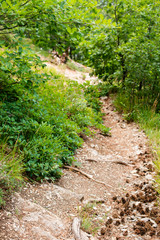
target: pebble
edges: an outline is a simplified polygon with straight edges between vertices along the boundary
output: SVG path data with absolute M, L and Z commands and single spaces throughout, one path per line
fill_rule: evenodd
M 107 220 L 105 225 L 107 226 L 111 224 L 112 224 L 113 220 L 112 218 L 108 218 L 108 220 Z
M 124 216 L 121 220 L 122 225 L 124 222 L 125 224 L 125 220 Z
M 160 216 L 158 216 L 155 220 L 155 221 L 158 225 L 160 222 Z
M 118 216 L 119 218 L 118 213 L 114 212 L 112 215 L 113 218 L 118 218 Z
M 106 227 L 102 227 L 101 230 L 101 235 L 104 235 L 106 231 Z
M 152 178 L 153 180 L 152 175 L 149 175 L 149 174 L 144 177 L 148 180 L 152 180 Z
M 123 234 L 123 236 L 128 236 L 128 231 L 125 231 Z
M 112 200 L 113 198 L 113 201 L 115 201 L 117 200 L 117 196 L 113 196 Z
M 94 148 L 97 147 L 93 144 L 89 145 L 92 147 L 90 148 Z
M 114 224 L 117 226 L 119 226 L 121 222 L 119 221 L 121 220 L 117 220 Z

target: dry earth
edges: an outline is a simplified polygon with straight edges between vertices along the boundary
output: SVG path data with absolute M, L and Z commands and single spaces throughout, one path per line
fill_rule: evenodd
M 47 61 L 47 58 L 41 57 L 41 60 L 43 60 L 49 69 L 53 69 L 54 68 L 57 72 L 58 73 L 65 75 L 65 77 L 70 78 L 68 79 L 76 81 L 80 84 L 82 84 L 87 81 L 88 81 L 92 84 L 94 84 L 101 80 L 94 76 L 91 77 L 89 74 L 89 72 L 87 72 L 88 68 L 78 63 L 75 62 L 73 63 L 77 65 L 77 67 L 81 67 L 84 68 L 84 72 L 80 71 L 71 70 L 70 68 L 66 67 L 66 65 L 64 64 L 56 65 L 58 64 L 53 64 L 52 61 Z M 86 69 L 86 73 L 85 71 Z
M 156 240 L 160 239 L 160 213 L 156 201 L 157 194 L 153 187 L 154 183 L 154 170 L 152 161 L 153 157 L 150 149 L 148 145 L 148 140 L 143 131 L 134 123 L 127 124 L 115 110 L 110 99 L 105 97 L 101 99 L 103 103 L 104 123 L 106 126 L 111 128 L 111 137 L 103 136 L 97 129 L 95 136 L 86 138 L 82 148 L 77 151 L 75 156 L 79 163 L 79 166 L 72 169 L 63 169 L 64 174 L 60 180 L 56 183 L 28 184 L 18 193 L 14 194 L 5 209 L 0 211 L 0 240 L 71 240 L 73 239 L 80 240 L 96 239 L 105 240 L 147 240 L 151 239 Z M 76 217 L 81 218 L 83 231 L 80 232 L 81 236 L 77 237 L 73 234 L 72 224 Z M 75 71 L 67 70 L 67 77 L 78 80 L 81 73 Z M 49 67 L 55 67 L 52 63 Z

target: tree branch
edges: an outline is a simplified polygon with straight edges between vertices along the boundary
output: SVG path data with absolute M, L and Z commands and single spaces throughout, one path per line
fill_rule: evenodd
M 30 2 L 30 0 L 27 0 L 26 2 L 21 5 L 21 7 L 26 5 L 26 4 Z
M 101 184 L 105 186 L 105 187 L 109 187 L 112 188 L 112 186 L 110 185 L 95 179 L 90 175 L 89 175 L 86 173 L 74 167 L 68 166 L 62 166 L 66 169 L 69 169 L 74 171 L 77 172 L 78 172 L 89 179 L 99 184 Z

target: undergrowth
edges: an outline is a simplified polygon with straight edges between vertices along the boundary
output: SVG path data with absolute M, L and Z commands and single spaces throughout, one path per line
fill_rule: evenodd
M 104 215 L 102 215 L 102 211 L 103 212 L 101 208 L 101 204 L 95 203 L 89 203 L 85 205 L 79 210 L 79 215 L 82 220 L 82 229 L 86 232 L 90 234 L 95 235 L 102 226 L 103 223 L 105 218 L 106 218 L 106 214 Z
M 0 207 L 5 204 L 5 201 L 6 195 L 14 189 L 21 185 L 21 183 L 23 180 L 22 174 L 24 171 L 24 165 L 22 161 L 23 159 L 23 155 L 18 153 L 16 146 L 16 144 L 13 149 L 11 149 L 5 144 L 4 144 L 0 146 Z
M 87 73 L 87 72 L 90 73 L 91 71 L 91 69 L 89 68 L 84 67 L 81 65 L 77 63 L 72 60 L 68 60 L 66 64 L 69 69 L 76 71 L 84 72 Z
M 17 145 L 24 154 L 24 161 L 27 174 L 30 178 L 38 180 L 45 179 L 52 179 L 59 178 L 61 175 L 60 167 L 64 164 L 71 164 L 74 160 L 74 151 L 81 146 L 83 141 L 78 135 L 81 132 L 88 134 L 88 130 L 86 130 L 88 126 L 93 126 L 101 123 L 101 114 L 95 113 L 89 106 L 83 95 L 82 90 L 76 82 L 72 82 L 55 73 L 51 73 L 50 81 L 40 85 L 37 89 L 35 94 L 28 94 L 15 101 L 5 101 L 1 103 L 0 131 L 2 139 L 7 139 L 7 143 L 12 147 L 17 141 Z
M 42 48 L 38 46 L 33 43 L 32 39 L 27 38 L 23 38 L 23 43 L 29 47 L 33 52 L 34 50 L 34 53 L 42 56 L 48 58 L 50 57 L 50 52 L 49 54 L 50 49 L 48 48 Z
M 83 140 L 80 133 L 88 135 L 92 132 L 87 128 L 93 126 L 98 128 L 105 134 L 109 133 L 109 129 L 102 124 L 102 119 L 101 106 L 98 95 L 91 97 L 88 89 L 92 86 L 80 86 L 77 82 L 68 80 L 63 76 L 56 73 L 53 69 L 46 67 L 44 63 L 40 61 L 39 57 L 35 55 L 35 50 L 28 49 L 28 40 L 26 46 L 22 39 L 13 39 L 8 43 L 9 47 L 4 44 L 3 39 L 0 43 L 3 49 L 0 52 L 0 82 L 1 86 L 0 99 L 0 126 L 1 146 L 7 146 L 2 150 L 0 159 L 1 175 L 0 182 L 3 186 L 8 183 L 8 188 L 14 188 L 14 184 L 12 184 L 12 179 L 19 182 L 22 175 L 22 169 L 25 169 L 24 174 L 28 179 L 40 181 L 47 180 L 55 181 L 54 180 L 61 177 L 62 173 L 61 168 L 67 164 L 71 165 L 75 161 L 74 157 L 74 153 L 76 149 L 82 146 Z M 0 202 L 3 203 L 4 190 L 0 190 Z M 9 153 L 5 152 L 8 147 L 10 149 Z

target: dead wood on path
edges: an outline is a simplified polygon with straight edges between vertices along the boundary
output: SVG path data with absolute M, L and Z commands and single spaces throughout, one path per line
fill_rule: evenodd
M 81 220 L 79 218 L 75 217 L 73 220 L 72 227 L 72 231 L 74 235 L 74 239 L 77 240 L 82 240 L 81 235 L 80 228 L 81 224 Z
M 127 166 L 131 165 L 123 161 L 119 160 L 109 160 L 105 161 L 107 160 L 101 161 L 100 161 L 93 159 L 86 159 L 86 161 L 93 162 L 109 162 L 122 165 Z
M 82 171 L 81 170 L 74 167 L 68 166 L 64 166 L 65 169 L 67 169 L 77 172 L 91 180 L 97 183 L 106 186 L 104 187 L 108 187 L 112 188 L 112 186 L 101 181 L 95 179 L 90 175 L 89 175 L 86 173 Z

